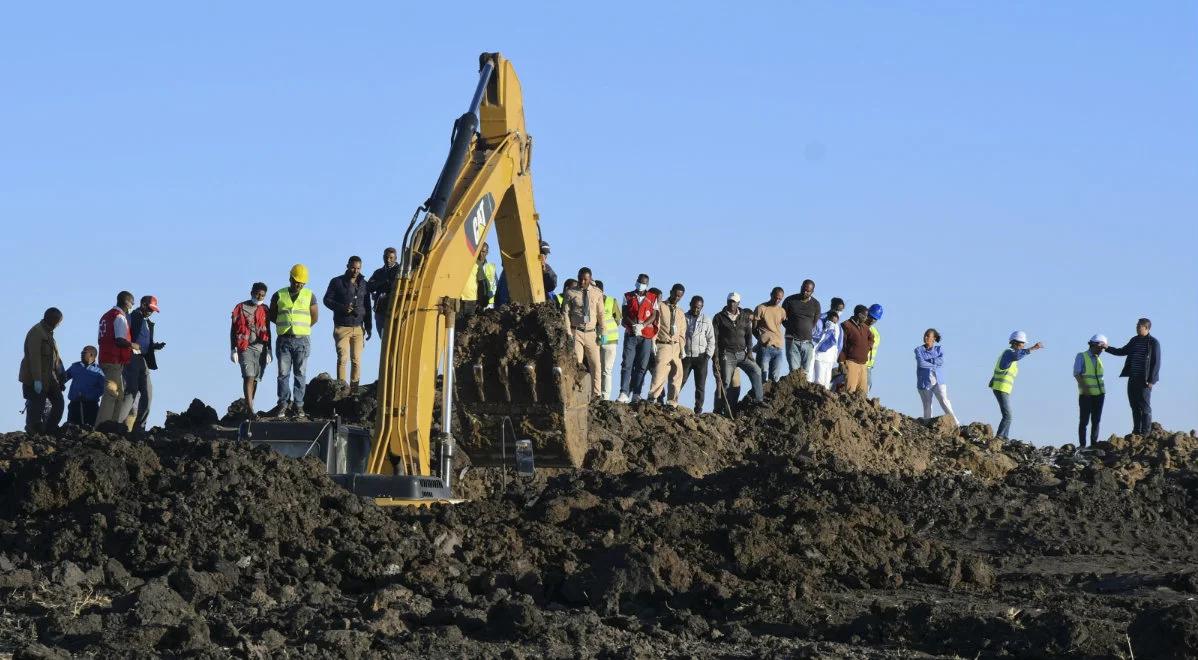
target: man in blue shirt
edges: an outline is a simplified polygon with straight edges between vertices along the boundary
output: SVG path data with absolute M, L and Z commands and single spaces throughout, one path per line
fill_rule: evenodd
M 1018 361 L 1035 351 L 1043 348 L 1043 344 L 1038 342 L 1030 348 L 1024 348 L 1027 341 L 1027 335 L 1022 331 L 1014 331 L 1009 338 L 1010 347 L 1003 352 L 996 363 L 989 386 L 993 391 L 1000 407 L 1001 419 L 995 437 L 1000 438 L 1008 438 L 1012 419 L 1012 412 L 1010 406 L 1010 396 L 1018 370 Z
M 1118 348 L 1109 345 L 1107 352 L 1111 355 L 1128 357 L 1119 376 L 1128 378 L 1128 397 L 1133 417 L 1133 434 L 1147 435 L 1152 429 L 1151 391 L 1159 379 L 1161 352 L 1159 341 L 1150 335 L 1151 321 L 1146 318 L 1140 318 L 1136 326 L 1136 336 L 1132 337 L 1125 346 Z
M 104 373 L 96 363 L 98 352 L 96 347 L 88 345 L 81 351 L 81 360 L 73 364 L 65 371 L 64 382 L 71 381 L 68 395 L 68 423 L 89 427 L 94 426 L 98 409 L 99 402 L 105 387 Z

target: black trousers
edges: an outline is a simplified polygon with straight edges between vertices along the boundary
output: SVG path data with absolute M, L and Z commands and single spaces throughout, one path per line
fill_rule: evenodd
M 698 356 L 682 358 L 683 371 L 682 386 L 684 387 L 693 370 L 695 378 L 695 401 L 694 412 L 701 413 L 705 398 L 705 386 L 707 379 L 710 360 L 706 354 Z
M 94 427 L 98 411 L 99 401 L 87 401 L 82 399 L 79 399 L 69 402 L 67 409 L 67 423 L 90 427 Z
M 1132 376 L 1128 380 L 1128 397 L 1133 419 L 1133 434 L 1146 435 L 1152 430 L 1151 390 L 1143 377 Z
M 1087 425 L 1090 425 L 1090 444 L 1094 445 L 1098 441 L 1100 421 L 1104 404 L 1105 394 L 1096 395 L 1079 395 L 1079 421 L 1078 434 L 1080 447 L 1087 447 Z
M 26 401 L 26 433 L 46 433 L 55 430 L 58 426 L 64 411 L 64 400 L 60 386 L 54 383 L 44 382 L 42 394 L 37 394 L 31 384 L 22 384 L 22 394 Z M 50 410 L 46 411 L 47 400 L 51 405 Z

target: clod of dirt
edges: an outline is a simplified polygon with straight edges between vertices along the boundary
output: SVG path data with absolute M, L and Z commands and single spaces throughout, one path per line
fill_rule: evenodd
M 198 399 L 193 399 L 187 410 L 182 413 L 167 412 L 164 425 L 167 430 L 180 431 L 207 427 L 218 423 L 219 418 L 215 410 Z

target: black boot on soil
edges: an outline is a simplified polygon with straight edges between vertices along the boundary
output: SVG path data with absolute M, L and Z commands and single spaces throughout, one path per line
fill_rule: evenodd
M 291 405 L 291 411 L 295 419 L 299 421 L 305 420 L 307 417 L 304 411 L 302 406 L 297 404 L 293 402 Z

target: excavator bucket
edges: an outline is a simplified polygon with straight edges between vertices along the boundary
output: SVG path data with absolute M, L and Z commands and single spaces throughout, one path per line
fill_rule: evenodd
M 465 452 L 475 466 L 513 465 L 516 440 L 530 440 L 537 467 L 580 467 L 586 453 L 587 426 L 591 376 L 575 362 L 572 339 L 562 312 L 552 302 L 528 306 L 517 304 L 485 310 L 471 317 L 457 337 L 454 360 L 457 401 L 454 434 L 458 448 Z

